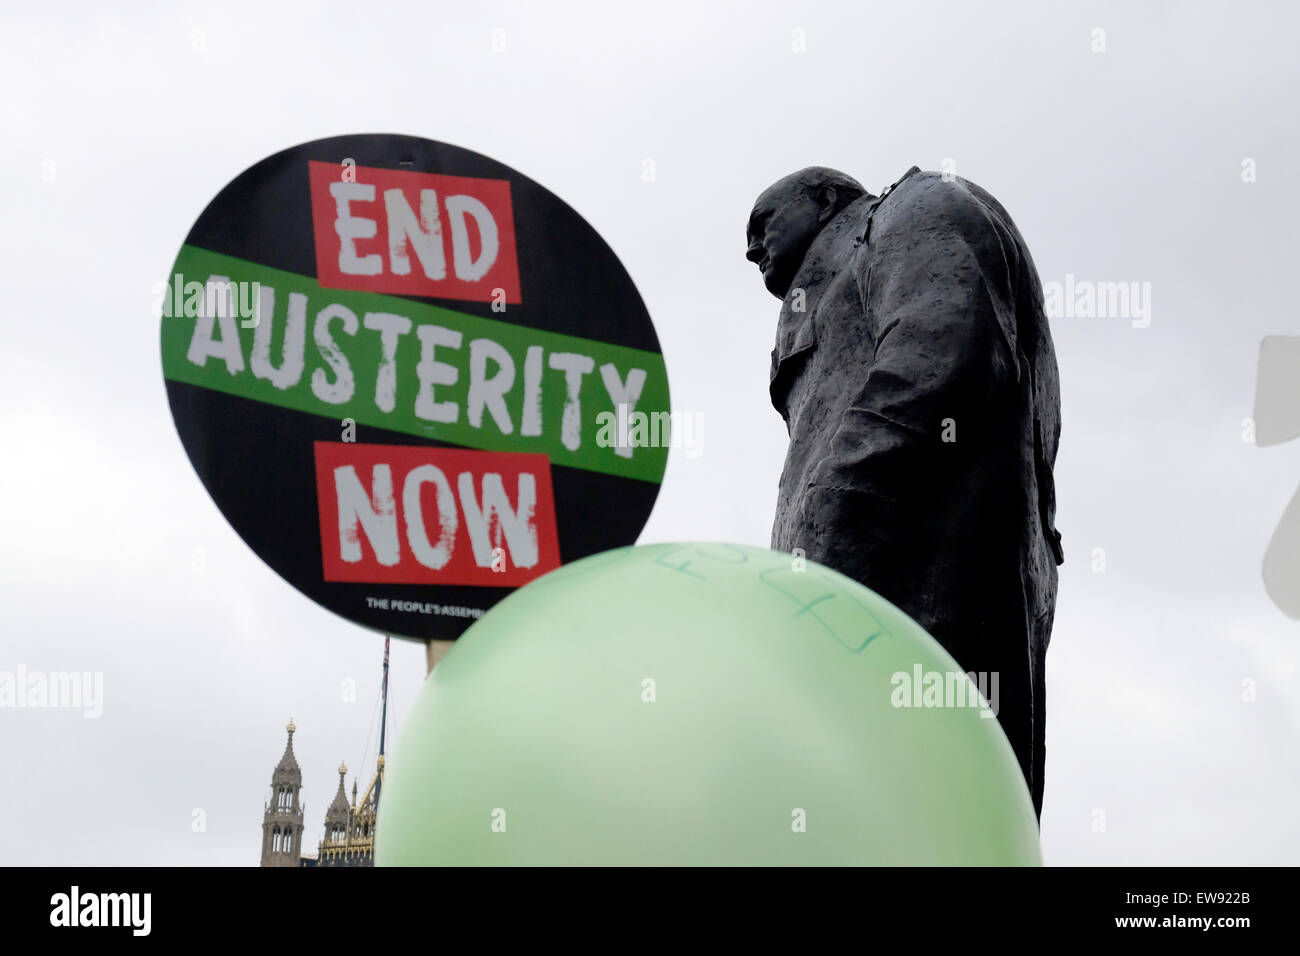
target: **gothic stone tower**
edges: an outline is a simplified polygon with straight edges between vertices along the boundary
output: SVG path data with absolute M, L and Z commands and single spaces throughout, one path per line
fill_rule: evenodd
M 345 793 L 345 777 L 347 769 L 345 764 L 341 764 L 338 770 L 340 779 L 338 789 L 326 813 L 325 820 L 325 832 L 318 857 L 319 865 L 328 865 L 326 850 L 346 846 L 352 823 L 352 810 Z
M 314 865 L 324 867 L 373 867 L 374 822 L 376 818 L 379 792 L 377 783 L 382 780 L 383 758 L 381 754 L 375 780 L 360 803 L 357 802 L 357 785 L 354 778 L 352 801 L 348 801 L 345 790 L 346 765 L 339 767 L 340 780 L 338 789 L 326 815 L 324 836 Z
M 272 800 L 265 806 L 261 860 L 261 867 L 298 867 L 300 863 L 300 850 L 303 827 L 303 808 L 300 801 L 302 775 L 292 749 L 292 740 L 296 727 L 291 719 L 286 728 L 288 739 L 284 753 L 273 772 L 271 784 Z

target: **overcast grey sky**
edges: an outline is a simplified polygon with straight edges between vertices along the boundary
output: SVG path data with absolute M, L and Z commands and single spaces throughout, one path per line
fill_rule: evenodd
M 505 162 L 551 189 L 587 218 L 623 259 L 657 323 L 676 407 L 701 416 L 702 455 L 672 454 L 659 502 L 641 541 L 718 540 L 767 544 L 786 435 L 766 391 L 777 305 L 744 257 L 744 224 L 756 193 L 785 173 L 813 163 L 841 168 L 877 191 L 913 165 L 972 178 L 1002 200 L 1028 242 L 1044 282 L 1149 282 L 1149 325 L 1129 317 L 1054 317 L 1064 422 L 1056 474 L 1065 559 L 1048 669 L 1048 754 L 1042 842 L 1048 864 L 1300 863 L 1300 628 L 1267 599 L 1259 567 L 1271 534 L 1300 480 L 1300 441 L 1263 450 L 1244 440 L 1261 337 L 1296 333 L 1298 20 L 1293 3 L 781 3 L 157 4 L 7 8 L 0 31 L 0 127 L 6 131 L 1 249 L 7 317 L 0 324 L 0 669 L 102 671 L 103 717 L 69 710 L 0 709 L 0 864 L 257 864 L 263 801 L 292 715 L 307 807 L 305 848 L 314 849 L 340 760 L 369 776 L 383 639 L 330 615 L 281 581 L 240 541 L 207 497 L 176 437 L 164 394 L 151 296 L 200 210 L 231 178 L 266 155 L 307 140 L 351 132 L 401 132 L 461 145 Z M 421 646 L 394 643 L 391 728 L 399 726 L 425 675 Z

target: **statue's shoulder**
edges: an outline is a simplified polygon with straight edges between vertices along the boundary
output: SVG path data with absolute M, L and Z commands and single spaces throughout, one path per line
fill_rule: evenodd
M 958 233 L 968 237 L 987 232 L 990 218 L 1005 219 L 1005 212 L 992 196 L 976 184 L 962 178 L 939 173 L 916 170 L 892 186 L 881 198 L 872 214 L 870 237 L 874 243 L 885 243 L 894 240 L 913 241 L 917 236 L 941 233 Z

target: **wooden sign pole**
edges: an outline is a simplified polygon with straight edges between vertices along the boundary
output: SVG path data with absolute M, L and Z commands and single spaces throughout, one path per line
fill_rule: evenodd
M 437 665 L 445 655 L 454 642 L 447 640 L 435 640 L 426 641 L 426 654 L 427 672 L 426 676 L 431 675 Z

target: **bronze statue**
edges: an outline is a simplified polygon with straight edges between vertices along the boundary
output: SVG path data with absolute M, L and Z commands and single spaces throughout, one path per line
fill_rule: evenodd
M 1053 471 L 1060 431 L 1059 376 L 1039 278 L 1024 241 L 1004 208 L 982 188 L 961 178 L 911 169 L 877 198 L 840 171 L 812 166 L 783 178 L 762 193 L 749 216 L 747 258 L 759 265 L 767 289 L 783 301 L 771 363 L 770 398 L 787 423 L 790 441 L 779 490 L 771 547 L 804 555 L 860 581 L 908 613 L 945 647 L 965 671 L 1000 676 L 999 719 L 1013 747 L 1040 816 L 1043 790 L 1045 703 L 1044 663 L 1054 616 L 1061 543 L 1056 527 Z

